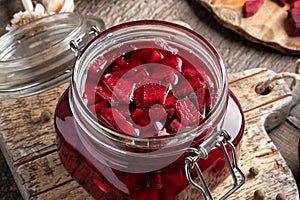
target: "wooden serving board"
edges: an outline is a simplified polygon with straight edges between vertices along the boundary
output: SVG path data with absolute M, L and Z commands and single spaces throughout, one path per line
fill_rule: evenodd
M 0 100 L 0 146 L 24 199 L 92 199 L 70 176 L 62 166 L 58 156 L 55 139 L 55 133 L 53 123 L 53 116 L 57 101 L 69 84 L 65 84 L 61 86 L 40 94 L 24 98 Z M 293 176 L 285 161 L 266 133 L 266 130 L 273 128 L 283 122 L 290 108 L 292 99 L 291 92 L 287 84 L 282 80 L 276 81 L 271 92 L 264 95 L 256 94 L 255 89 L 256 85 L 260 82 L 275 74 L 273 71 L 258 68 L 234 74 L 229 75 L 230 88 L 235 93 L 241 104 L 245 115 L 246 125 L 241 154 L 239 162 L 244 171 L 247 173 L 249 168 L 254 166 L 259 169 L 259 174 L 254 178 L 248 178 L 245 185 L 229 199 L 252 199 L 253 193 L 256 189 L 262 189 L 266 195 L 266 199 L 275 199 L 276 193 L 284 193 L 290 200 L 299 200 L 299 192 Z M 220 196 L 231 184 L 230 178 L 228 179 L 214 191 L 214 196 Z M 40 121 L 38 117 L 42 111 L 50 111 L 52 120 L 45 122 Z M 199 197 L 199 193 L 188 188 L 185 192 L 190 195 L 180 199 L 194 199 Z
M 201 4 L 210 11 L 220 24 L 235 31 L 251 41 L 269 46 L 282 52 L 300 55 L 300 37 L 290 37 L 286 31 L 287 27 L 286 23 L 287 15 L 288 15 L 287 11 L 289 8 L 289 4 L 287 4 L 283 7 L 280 7 L 276 2 L 276 0 L 264 0 L 264 4 L 262 6 L 256 14 L 248 18 L 244 18 L 242 14 L 242 7 L 246 0 L 196 0 Z

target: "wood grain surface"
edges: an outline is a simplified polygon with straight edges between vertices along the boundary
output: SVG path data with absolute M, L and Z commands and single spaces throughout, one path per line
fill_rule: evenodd
M 253 68 L 262 67 L 274 70 L 276 72 L 281 72 L 286 71 L 291 72 L 295 72 L 295 63 L 298 58 L 297 56 L 285 54 L 260 44 L 253 43 L 233 31 L 226 28 L 219 24 L 211 14 L 195 0 L 154 0 L 150 1 L 134 0 L 129 1 L 115 0 L 109 1 L 87 0 L 75 0 L 76 7 L 75 11 L 84 14 L 93 15 L 101 18 L 105 21 L 107 28 L 120 23 L 140 19 L 157 19 L 170 21 L 177 20 L 181 20 L 187 23 L 196 31 L 202 35 L 217 48 L 223 58 L 229 73 L 238 72 Z M 284 157 L 298 182 L 300 181 L 300 173 L 296 150 L 300 136 L 299 130 L 296 129 L 287 122 L 285 122 L 281 125 L 271 130 L 269 135 Z M 50 136 L 42 132 L 34 133 L 33 130 L 27 132 L 28 136 L 27 140 L 30 141 L 24 147 L 16 141 L 9 141 L 16 148 L 20 148 L 19 152 L 15 152 L 16 160 L 19 165 L 29 162 L 20 155 L 27 149 L 32 149 L 29 155 L 36 156 L 36 159 L 43 159 L 38 156 L 51 152 L 55 152 L 55 146 L 53 145 L 35 152 L 30 146 L 34 143 L 29 138 L 35 135 L 41 137 L 48 138 L 53 141 L 54 135 Z M 13 0 L 1 0 L 0 13 L 1 19 L 1 33 L 5 33 L 3 25 L 7 24 L 14 10 L 20 6 L 19 1 Z M 13 119 L 22 124 L 29 121 L 32 113 L 31 108 L 22 115 L 23 119 L 19 118 Z M 70 178 L 70 184 L 69 189 L 62 192 L 65 194 L 69 192 L 75 195 L 76 193 L 74 188 L 78 188 Z M 20 99 L 14 109 L 22 108 L 25 105 Z M 35 186 L 31 183 L 30 187 L 34 190 L 39 191 L 39 187 Z M 35 140 L 37 146 L 44 142 L 40 140 Z M 58 186 L 55 186 L 55 190 L 60 190 L 59 186 L 60 182 L 58 180 Z M 12 126 L 10 121 L 4 121 L 8 126 Z M 8 164 L 14 163 L 7 156 Z M 40 193 L 41 196 L 46 196 L 51 194 Z M 1 109 L 1 114 L 5 111 Z M 16 135 L 21 134 L 17 131 Z
M 18 99 L 6 99 L 1 101 L 0 107 L 3 112 L 0 115 L 0 126 L 1 130 L 0 139 L 0 145 L 21 192 L 24 199 L 87 199 L 91 198 L 72 178 L 66 171 L 59 160 L 55 140 L 55 134 L 53 122 L 53 115 L 57 101 L 69 84 L 64 85 L 40 94 Z M 290 199 L 299 200 L 299 194 L 296 183 L 291 171 L 277 149 L 268 136 L 265 129 L 270 129 L 279 124 L 284 120 L 287 115 L 291 105 L 292 97 L 288 85 L 282 80 L 276 82 L 270 94 L 262 95 L 255 93 L 256 86 L 261 82 L 274 75 L 274 72 L 266 69 L 252 69 L 230 75 L 229 80 L 230 88 L 238 98 L 242 106 L 246 121 L 245 134 L 243 140 L 243 144 L 240 156 L 240 166 L 247 172 L 253 165 L 259 169 L 259 173 L 256 177 L 248 179 L 243 187 L 230 198 L 233 199 L 251 199 L 255 190 L 259 189 L 263 189 L 267 198 L 272 199 L 277 193 L 283 193 Z M 190 187 L 179 194 L 178 199 L 199 199 L 200 193 Z M 232 180 L 229 178 L 213 192 L 216 197 L 220 197 L 224 192 L 225 188 L 232 186 Z M 51 120 L 44 122 L 39 119 L 40 114 L 45 111 L 51 112 Z

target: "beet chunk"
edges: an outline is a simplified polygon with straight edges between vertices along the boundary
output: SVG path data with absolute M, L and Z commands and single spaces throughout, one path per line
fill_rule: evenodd
M 291 8 L 288 12 L 288 21 L 290 29 L 290 31 L 289 35 L 295 37 L 300 36 L 300 7 L 295 7 Z
M 153 83 L 151 83 L 143 85 L 134 92 L 139 95 L 135 95 L 134 93 L 134 97 L 133 97 L 136 102 L 136 105 L 141 108 L 149 108 L 153 105 L 155 104 L 159 104 L 162 105 L 165 101 L 165 99 L 167 95 L 167 89 L 165 86 Z
M 116 130 L 125 133 L 133 135 L 135 135 L 135 131 L 133 127 L 119 111 L 117 108 L 105 108 L 101 109 L 98 115 L 100 121 L 104 122 L 106 124 Z
M 181 124 L 179 120 L 175 118 L 169 125 L 170 126 L 165 127 L 167 128 L 167 132 L 171 134 L 177 134 L 179 132 L 184 130 L 184 126 Z
M 135 123 L 140 126 L 145 126 L 149 124 L 151 120 L 149 116 L 149 115 L 148 111 L 145 111 L 141 109 L 138 108 L 134 110 L 131 116 L 131 117 L 134 122 Z
M 245 2 L 243 6 L 243 17 L 250 17 L 254 15 L 254 14 L 258 12 L 259 8 L 263 5 L 264 1 L 265 0 L 249 0 Z
M 194 125 L 198 123 L 202 118 L 199 112 L 194 105 L 187 96 L 185 98 L 178 100 L 175 104 L 175 108 L 177 112 L 180 117 L 182 123 L 187 126 Z
M 205 71 L 203 69 L 204 63 L 194 60 L 187 60 L 166 50 L 149 48 L 137 49 L 126 53 L 112 61 L 112 63 L 104 69 L 101 58 L 92 62 L 88 75 L 83 96 L 87 105 L 90 110 L 97 118 L 100 123 L 117 131 L 141 137 L 162 137 L 182 132 L 198 125 L 210 109 L 211 105 L 211 101 L 206 79 Z
M 296 1 L 295 1 L 291 3 L 290 8 L 291 9 L 296 8 L 300 8 L 300 0 Z

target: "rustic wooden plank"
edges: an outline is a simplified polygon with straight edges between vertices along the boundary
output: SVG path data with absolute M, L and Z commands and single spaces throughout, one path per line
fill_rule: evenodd
M 57 153 L 55 150 L 55 152 L 48 154 L 44 156 L 31 161 L 27 162 L 20 166 L 16 168 L 17 172 L 19 175 L 22 181 L 21 183 L 26 189 L 28 196 L 25 197 L 26 199 L 30 197 L 35 196 L 49 190 L 52 190 L 63 185 L 72 181 L 72 178 L 66 170 L 62 166 Z
M 108 27 L 119 23 L 136 19 L 159 19 L 172 21 L 173 20 L 182 20 L 190 24 L 193 29 L 201 34 L 217 48 L 223 58 L 229 72 L 237 72 L 258 67 L 264 67 L 278 72 L 287 71 L 293 72 L 297 57 L 286 55 L 270 49 L 266 47 L 249 42 L 241 36 L 219 25 L 206 9 L 205 9 L 197 2 L 193 0 L 180 0 L 176 1 L 170 0 L 164 0 L 142 1 L 138 0 L 126 1 L 103 1 L 93 0 L 87 1 L 79 0 L 74 2 L 76 3 L 76 12 L 97 16 L 103 19 Z M 53 146 L 49 146 L 41 150 L 36 149 L 32 151 L 27 145 L 28 150 L 27 154 L 31 155 L 36 159 L 43 150 L 43 154 L 52 151 Z M 11 169 L 15 170 L 13 163 L 8 157 L 12 155 L 1 145 L 2 150 L 5 154 Z M 15 154 L 19 155 L 18 164 L 27 163 L 27 157 L 20 156 L 23 150 L 16 150 Z M 281 133 L 281 129 L 272 131 L 272 136 L 276 137 Z M 293 148 L 285 147 L 283 150 L 288 154 L 293 151 L 294 145 Z M 295 134 L 300 134 L 296 130 L 288 129 Z M 287 159 L 292 161 L 296 159 L 287 157 Z M 1 22 L 8 18 L 0 18 Z M 297 163 L 294 168 L 299 167 Z M 15 1 L 8 1 L 13 4 Z M 35 103 L 39 102 L 33 99 Z M 13 128 L 10 133 L 13 134 Z M 22 149 L 23 146 L 18 147 Z M 7 22 L 1 24 L 6 24 Z
M 18 166 L 22 163 L 27 162 L 39 156 L 53 151 L 55 142 L 55 137 L 53 123 L 53 115 L 56 104 L 62 92 L 70 85 L 67 83 L 62 86 L 38 95 L 27 97 L 25 101 L 23 98 L 19 99 L 15 99 L 1 100 L 0 105 L 1 109 L 0 120 L 1 141 L 6 141 L 3 145 L 7 145 L 9 150 L 8 155 L 14 163 L 14 166 Z M 43 122 L 38 119 L 43 111 L 49 111 L 51 114 L 51 118 L 48 122 Z
M 52 190 L 48 192 L 42 193 L 41 194 L 34 197 L 34 199 L 38 200 L 53 199 L 57 199 L 62 200 L 62 199 L 81 200 L 92 200 L 93 198 L 87 194 L 87 193 L 83 188 L 78 185 L 78 183 L 73 180 L 73 181 L 67 183 L 62 187 L 57 187 Z
M 283 158 L 267 135 L 265 128 L 266 124 L 278 125 L 285 119 L 280 118 L 289 108 L 291 100 L 291 93 L 286 83 L 282 81 L 278 81 L 270 94 L 258 97 L 254 96 L 257 81 L 261 81 L 267 78 L 275 72 L 263 69 L 255 69 L 229 76 L 234 77 L 230 83 L 230 87 L 239 99 L 243 108 L 248 108 L 245 113 L 246 123 L 246 130 L 241 154 L 240 163 L 243 169 L 247 171 L 255 162 L 261 173 L 256 178 L 250 179 L 240 191 L 234 195 L 233 199 L 247 199 L 251 198 L 255 189 L 265 188 L 266 196 L 273 199 L 275 193 L 284 193 L 293 200 L 299 196 L 296 184 L 291 172 Z M 89 195 L 77 191 L 78 186 L 74 183 L 61 164 L 56 151 L 51 151 L 38 157 L 26 152 L 23 159 L 24 163 L 21 163 L 15 160 L 16 164 L 12 163 L 12 171 L 18 176 L 16 176 L 23 195 L 26 199 L 32 197 L 40 199 L 51 199 L 53 196 L 65 199 L 73 199 L 74 195 L 79 194 L 85 198 Z M 232 184 L 229 178 L 228 180 L 215 190 L 215 195 L 220 196 L 226 187 L 227 188 Z M 64 85 L 54 92 L 50 91 L 37 95 L 39 99 L 50 94 L 54 94 L 59 96 L 66 86 Z M 45 100 L 40 106 L 54 109 L 53 105 L 57 98 L 52 98 L 51 102 Z M 4 142 L 5 147 L 9 151 L 21 151 L 15 149 L 15 146 Z M 33 125 L 23 123 L 23 127 L 18 127 L 10 130 L 11 133 L 25 128 Z M 17 137 L 8 133 L 1 139 L 10 141 L 12 137 Z M 72 191 L 73 195 L 65 196 L 65 191 Z M 21 101 L 33 100 L 30 96 Z M 6 100 L 4 105 L 8 106 L 10 100 Z M 54 135 L 54 129 L 47 134 Z M 273 113 L 277 117 L 268 118 Z M 46 136 L 40 140 L 47 140 Z M 199 193 L 193 193 L 193 195 L 199 195 Z M 16 104 L 13 99 L 12 104 Z M 53 114 L 53 109 L 49 111 Z M 5 129 L 4 134 L 9 129 Z M 15 153 L 10 155 L 19 155 Z M 51 137 L 47 138 L 51 141 Z M 8 126 L 13 128 L 13 125 Z
M 273 88 L 268 94 L 263 95 L 256 93 L 255 89 L 258 85 L 270 77 L 276 74 L 272 71 L 264 69 L 254 69 L 243 72 L 240 72 L 244 75 L 236 79 L 230 81 L 230 89 L 242 100 L 240 101 L 247 120 L 252 120 L 252 118 L 256 118 L 261 117 L 267 114 L 268 116 L 268 121 L 264 124 L 266 130 L 270 130 L 283 122 L 288 114 L 291 106 L 291 101 L 292 99 L 290 90 L 285 83 L 284 80 L 279 80 L 271 84 L 270 87 Z M 274 107 L 274 103 L 276 106 L 276 102 L 279 102 L 280 106 L 276 109 Z M 252 75 L 248 75 L 248 73 L 253 71 L 255 73 Z M 238 75 L 230 75 L 232 78 Z
M 274 199 L 278 193 L 282 193 L 286 195 L 287 199 L 299 200 L 299 192 L 291 171 L 282 157 L 280 153 L 267 134 L 266 129 L 274 128 L 283 122 L 291 106 L 291 93 L 288 88 L 287 84 L 281 81 L 277 83 L 269 94 L 265 95 L 260 95 L 255 92 L 255 88 L 258 83 L 275 74 L 271 71 L 262 69 L 254 69 L 239 73 L 230 75 L 230 88 L 238 98 L 244 111 L 246 123 L 242 149 L 239 162 L 242 168 L 247 171 L 252 167 L 257 167 L 259 170 L 259 174 L 253 178 L 248 175 L 246 184 L 237 192 L 232 195 L 229 199 L 252 199 L 254 191 L 259 189 L 264 191 L 266 199 Z M 221 197 L 232 185 L 232 179 L 229 177 L 225 182 L 215 189 L 214 193 L 214 197 Z M 190 200 L 191 199 L 198 199 L 202 196 L 191 187 L 180 194 L 180 199 Z

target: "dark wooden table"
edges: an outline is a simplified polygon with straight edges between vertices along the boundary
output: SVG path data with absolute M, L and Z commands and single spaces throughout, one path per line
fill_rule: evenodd
M 108 27 L 124 22 L 141 19 L 158 19 L 170 21 L 177 20 L 181 20 L 187 23 L 196 31 L 202 35 L 215 46 L 223 57 L 229 73 L 238 72 L 254 68 L 261 67 L 270 69 L 276 72 L 294 72 L 296 61 L 300 56 L 284 54 L 268 47 L 258 44 L 250 42 L 234 32 L 225 28 L 216 21 L 208 11 L 204 8 L 195 0 L 154 0 L 150 1 L 144 0 L 133 0 L 129 1 L 117 0 L 108 1 L 90 0 L 75 0 L 76 8 L 76 12 L 92 15 L 102 18 Z M 297 151 L 298 145 L 298 141 L 300 137 L 300 131 L 286 121 L 281 125 L 270 131 L 269 135 L 285 159 L 288 165 L 292 171 L 299 187 L 300 183 L 300 170 Z M 5 27 L 11 18 L 13 13 L 22 9 L 21 1 L 11 0 L 0 0 L 0 34 L 5 34 Z

